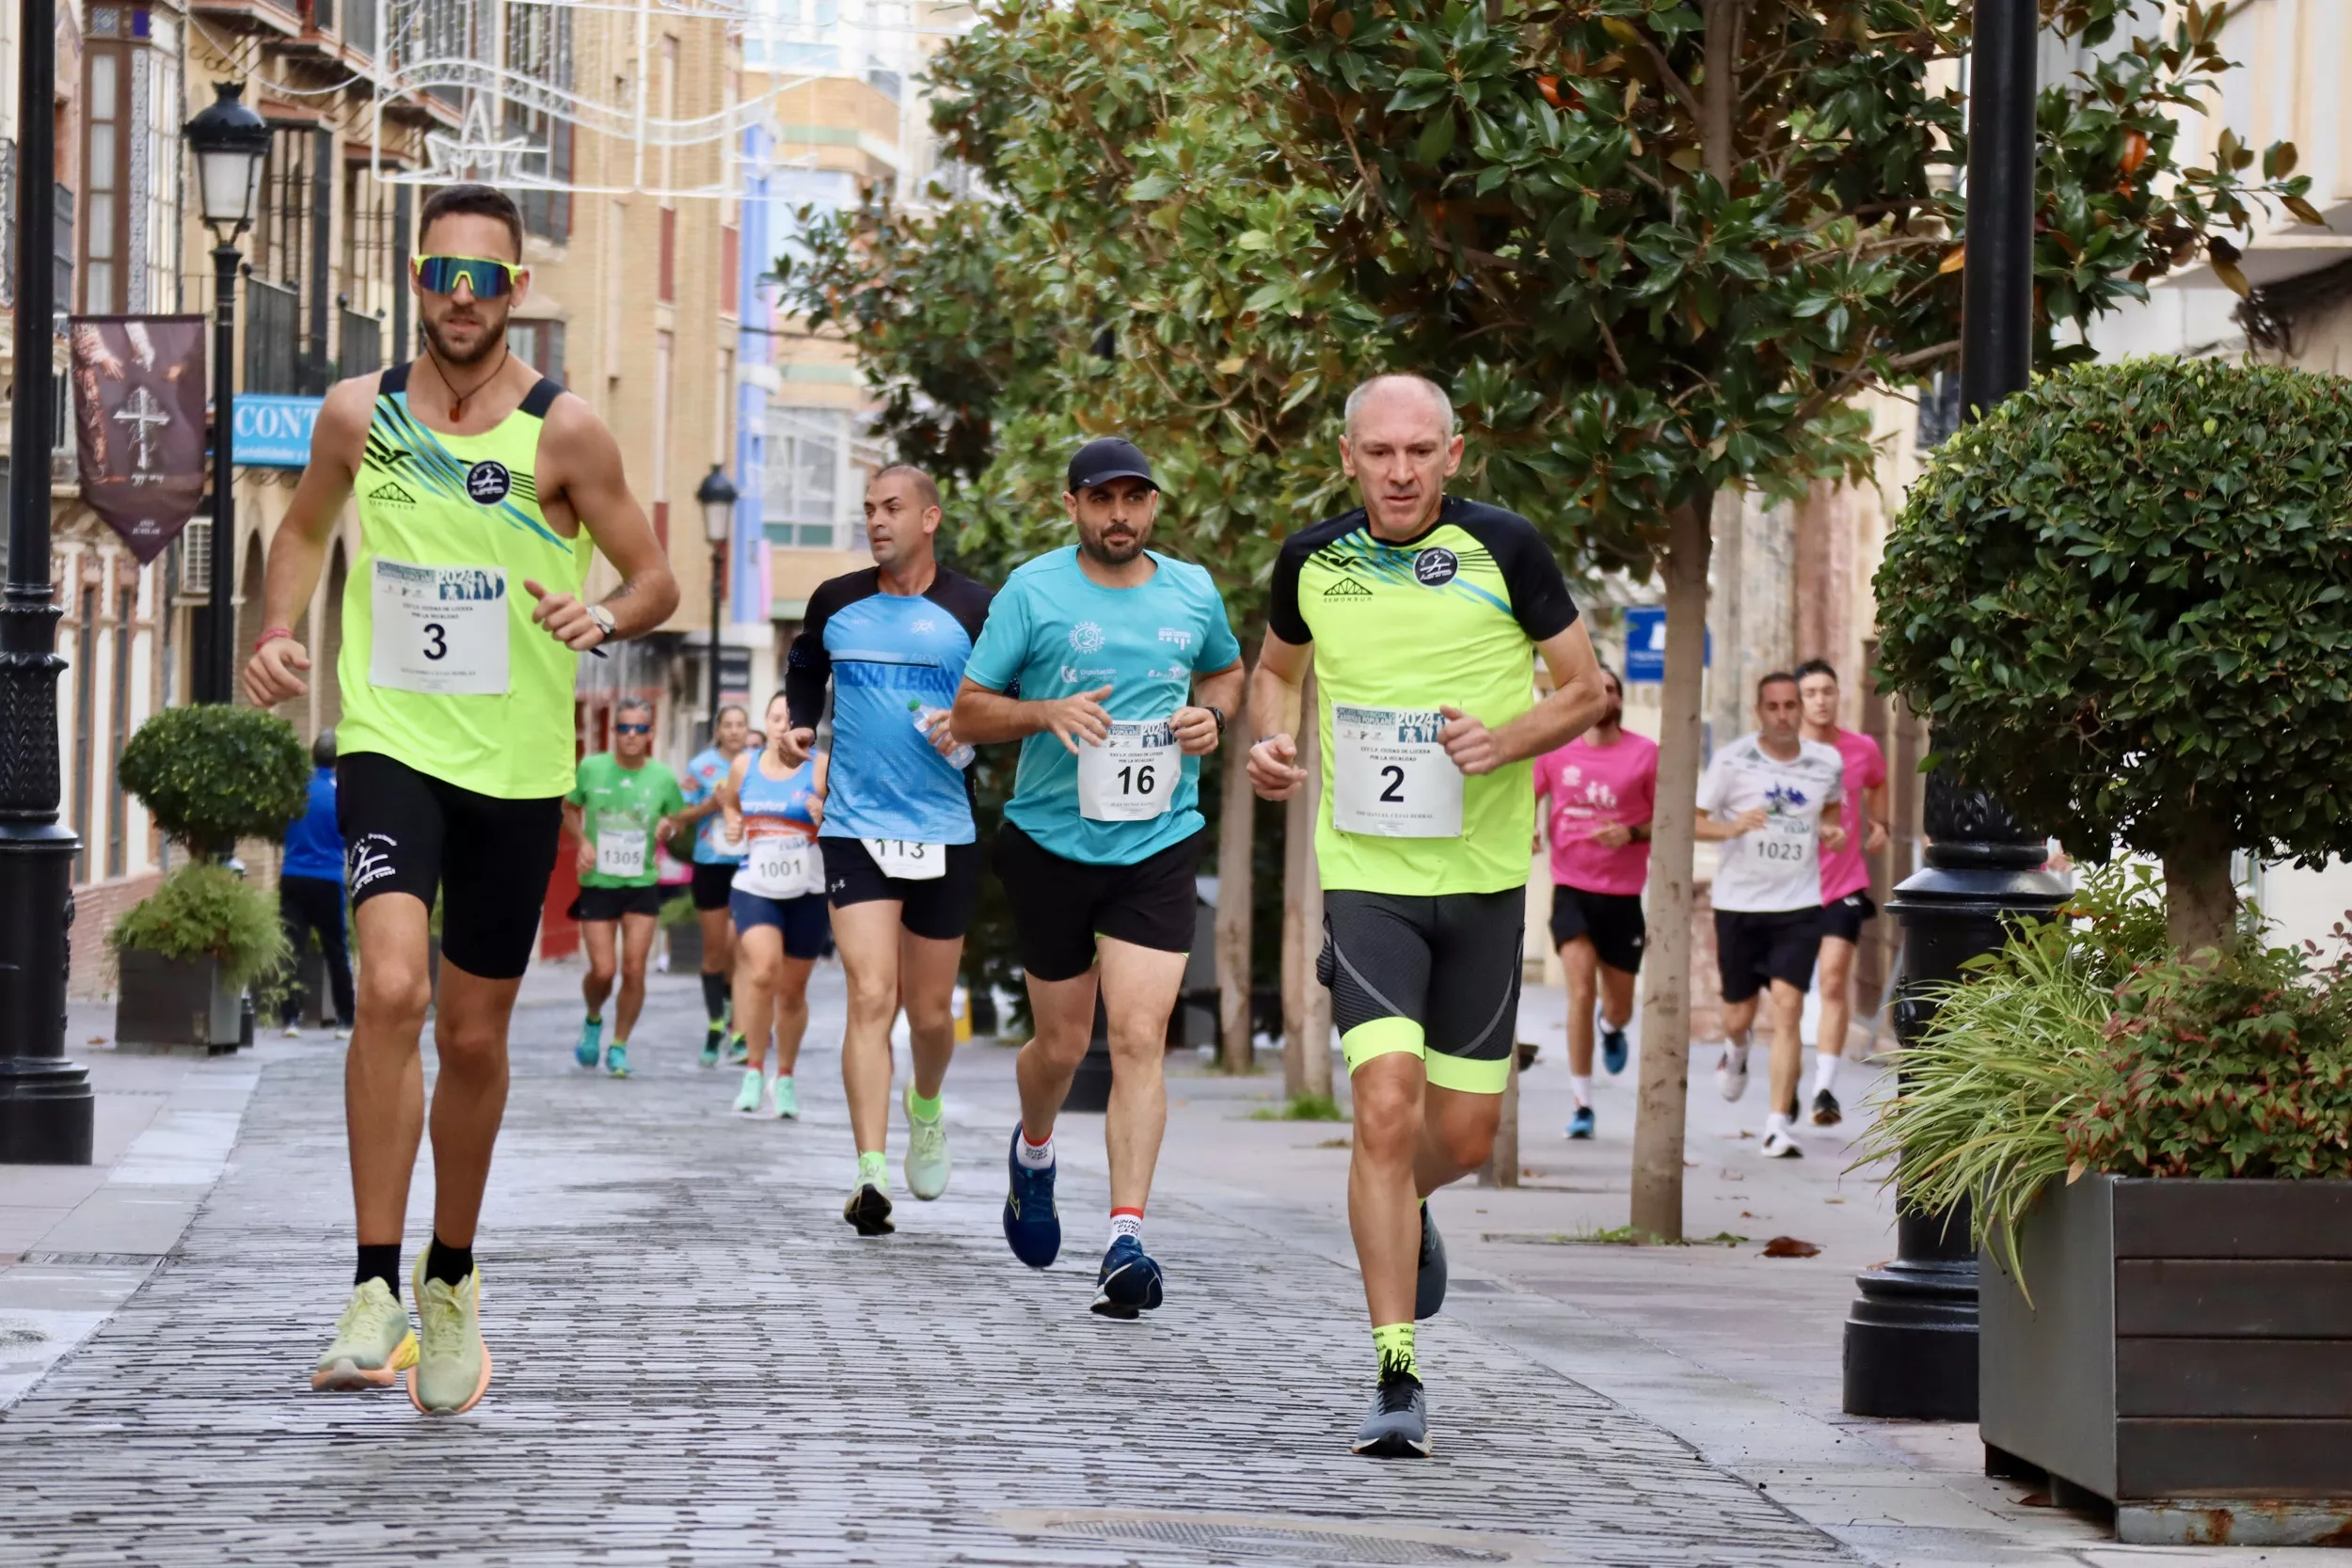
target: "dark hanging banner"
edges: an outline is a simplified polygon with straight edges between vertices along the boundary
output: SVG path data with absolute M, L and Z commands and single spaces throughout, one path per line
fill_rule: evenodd
M 72 373 L 82 498 L 121 537 L 141 563 L 150 562 L 168 546 L 198 508 L 206 489 L 204 316 L 76 316 L 71 320 Z

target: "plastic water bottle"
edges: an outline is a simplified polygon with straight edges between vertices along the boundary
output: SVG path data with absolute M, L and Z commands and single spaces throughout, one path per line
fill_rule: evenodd
M 914 727 L 929 738 L 931 726 L 935 720 L 947 714 L 952 710 L 911 702 L 909 707 L 914 716 Z M 946 761 L 955 768 L 961 769 L 968 768 L 977 754 L 970 744 L 959 744 L 954 750 L 944 754 Z

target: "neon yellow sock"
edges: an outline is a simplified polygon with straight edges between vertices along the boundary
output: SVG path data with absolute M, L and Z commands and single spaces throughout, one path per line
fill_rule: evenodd
M 943 1097 L 926 1098 L 910 1088 L 908 1096 L 908 1106 L 910 1114 L 914 1119 L 928 1123 L 938 1121 L 943 1112 Z
M 888 1190 L 886 1155 L 881 1151 L 861 1151 L 857 1157 L 858 1181 L 861 1185 L 869 1184 L 883 1192 Z
M 1415 1323 L 1406 1322 L 1375 1326 L 1373 1333 L 1381 1375 L 1385 1377 L 1399 1372 L 1420 1379 L 1415 1349 Z

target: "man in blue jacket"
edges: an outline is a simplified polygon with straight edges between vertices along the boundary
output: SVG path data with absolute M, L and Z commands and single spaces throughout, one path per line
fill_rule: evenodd
M 344 911 L 344 848 L 337 818 L 335 732 L 322 730 L 311 749 L 315 767 L 305 813 L 291 825 L 284 841 L 285 857 L 279 879 L 279 914 L 298 970 L 310 932 L 316 931 L 327 972 L 339 1038 L 348 1033 L 356 1009 L 352 974 L 347 952 Z M 297 1036 L 302 998 L 298 988 L 293 988 L 281 1005 L 281 1021 L 289 1037 Z

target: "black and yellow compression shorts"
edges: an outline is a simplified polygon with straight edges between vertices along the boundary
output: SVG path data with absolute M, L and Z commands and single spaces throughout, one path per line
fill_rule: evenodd
M 1318 960 L 1318 976 L 1331 990 L 1347 1068 L 1351 1073 L 1375 1057 L 1403 1051 L 1422 1058 L 1428 1084 L 1463 1092 L 1501 1094 L 1506 1086 L 1520 993 L 1526 890 L 1514 888 L 1496 893 L 1406 895 L 1350 890 L 1325 893 L 1325 944 Z

